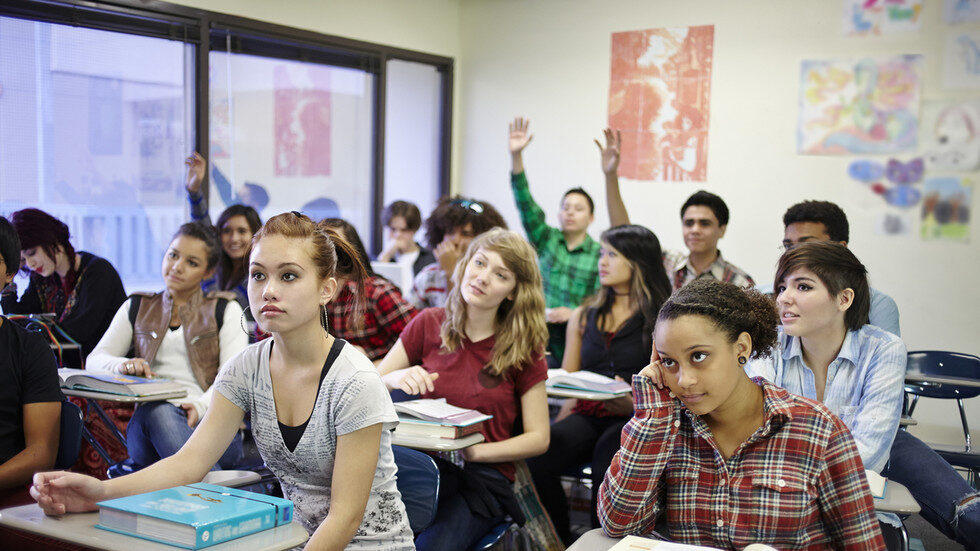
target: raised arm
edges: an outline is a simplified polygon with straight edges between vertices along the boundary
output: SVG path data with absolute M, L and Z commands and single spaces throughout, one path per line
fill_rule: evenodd
M 604 148 L 598 140 L 594 140 L 600 152 L 601 158 L 601 167 L 605 176 L 606 198 L 607 208 L 611 227 L 630 224 L 629 216 L 620 193 L 618 177 L 618 166 L 620 161 L 621 147 L 621 135 L 619 130 L 613 131 L 610 127 L 603 130 L 606 144 Z
M 512 189 L 523 227 L 531 244 L 537 248 L 546 240 L 550 232 L 559 230 L 547 226 L 544 212 L 536 202 L 531 194 L 526 176 L 524 172 L 522 153 L 533 137 L 528 131 L 529 123 L 527 119 L 517 117 L 509 126 L 509 145 L 512 161 L 511 183 Z
M 187 174 L 185 186 L 188 194 L 188 199 L 190 206 L 190 211 L 191 219 L 195 221 L 202 220 L 211 226 L 211 222 L 208 210 L 208 201 L 202 191 L 202 186 L 207 173 L 207 160 L 196 151 L 184 161 L 187 168 Z

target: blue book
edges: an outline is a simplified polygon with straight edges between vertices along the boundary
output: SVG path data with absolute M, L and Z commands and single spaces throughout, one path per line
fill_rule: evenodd
M 100 502 L 99 528 L 190 549 L 200 549 L 288 523 L 292 521 L 293 503 L 286 499 L 210 484 L 198 483 Z

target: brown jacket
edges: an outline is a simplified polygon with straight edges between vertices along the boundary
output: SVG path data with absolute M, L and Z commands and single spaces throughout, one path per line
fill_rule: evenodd
M 199 289 L 178 311 L 184 335 L 186 349 L 191 369 L 200 387 L 205 390 L 210 387 L 216 376 L 220 366 L 219 327 L 216 318 L 216 307 L 219 298 L 235 300 L 234 293 L 217 291 L 211 292 L 206 296 Z M 166 291 L 154 294 L 136 293 L 141 297 L 139 307 L 133 327 L 135 357 L 141 357 L 148 362 L 152 362 L 169 327 L 173 304 L 171 296 Z

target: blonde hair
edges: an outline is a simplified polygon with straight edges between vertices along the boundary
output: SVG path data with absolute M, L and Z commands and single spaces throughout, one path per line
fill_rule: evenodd
M 531 363 L 536 355 L 543 354 L 548 338 L 548 332 L 545 319 L 545 304 L 536 253 L 527 241 L 516 233 L 498 227 L 476 237 L 456 265 L 452 278 L 453 286 L 449 293 L 445 307 L 446 316 L 441 327 L 442 348 L 451 353 L 460 347 L 465 336 L 465 324 L 467 317 L 467 305 L 462 296 L 461 281 L 464 272 L 472 257 L 480 250 L 498 253 L 505 265 L 514 275 L 516 283 L 513 293 L 513 300 L 505 299 L 498 308 L 495 321 L 495 342 L 487 368 L 492 375 L 502 375 L 511 367 L 519 370 Z

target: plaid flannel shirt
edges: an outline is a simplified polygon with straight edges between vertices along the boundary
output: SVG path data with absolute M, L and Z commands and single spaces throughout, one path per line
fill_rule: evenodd
M 523 226 L 529 241 L 537 251 L 547 307 L 578 307 L 585 298 L 595 293 L 599 286 L 598 271 L 597 267 L 600 244 L 587 235 L 582 243 L 572 250 L 568 250 L 564 235 L 560 229 L 548 226 L 545 221 L 545 214 L 531 195 L 525 173 L 511 174 L 511 184 Z
M 750 288 L 755 286 L 753 279 L 745 272 L 736 266 L 724 260 L 719 250 L 716 259 L 709 268 L 700 274 L 689 264 L 689 255 L 678 251 L 669 251 L 664 254 L 663 263 L 675 291 L 699 277 L 711 277 L 724 282 L 729 282 L 743 288 Z
M 363 322 L 359 328 L 350 323 L 349 317 L 355 286 L 354 282 L 348 282 L 336 299 L 328 305 L 328 320 L 331 334 L 364 349 L 368 358 L 373 361 L 382 358 L 392 347 L 407 324 L 419 312 L 409 302 L 404 299 L 398 289 L 386 279 L 375 276 L 364 281 L 365 307 Z
M 764 543 L 780 549 L 813 549 L 880 550 L 885 548 L 874 510 L 874 505 L 855 443 L 844 424 L 823 405 L 789 393 L 760 378 L 754 380 L 764 391 L 764 423 L 727 459 L 723 459 L 704 420 L 690 412 L 665 389 L 658 390 L 648 377 L 634 376 L 635 414 L 623 430 L 621 449 L 617 452 L 600 488 L 598 498 L 598 516 L 607 535 L 650 534 L 659 515 L 665 514 L 670 538 L 688 544 L 740 549 L 752 543 Z

